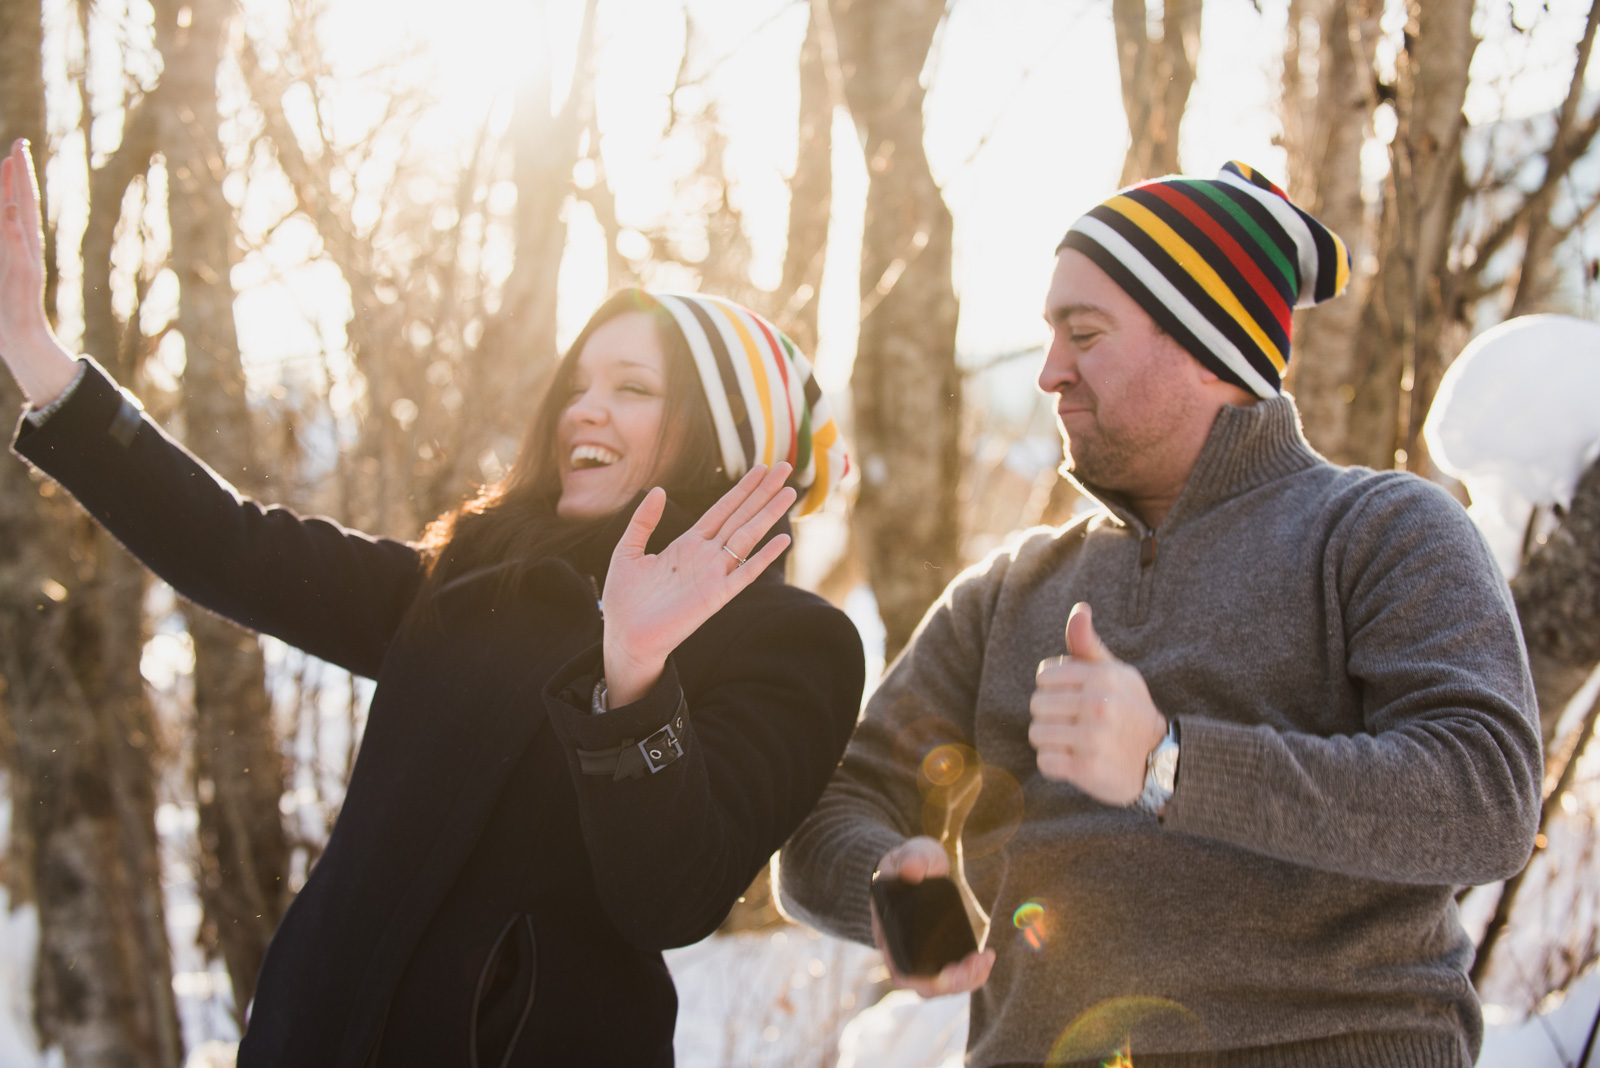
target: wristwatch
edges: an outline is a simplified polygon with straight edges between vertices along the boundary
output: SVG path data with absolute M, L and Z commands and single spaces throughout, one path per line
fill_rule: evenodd
M 1143 790 L 1134 803 L 1134 807 L 1149 814 L 1160 816 L 1171 798 L 1175 789 L 1180 750 L 1178 722 L 1174 719 L 1170 722 L 1167 734 L 1147 756 L 1145 777 Z

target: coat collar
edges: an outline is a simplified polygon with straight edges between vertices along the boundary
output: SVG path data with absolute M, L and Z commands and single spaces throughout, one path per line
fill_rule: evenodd
M 593 579 L 597 586 L 603 586 L 614 550 L 647 492 L 642 490 L 625 506 L 602 523 L 593 535 L 561 555 L 580 574 Z M 673 541 L 689 530 L 720 497 L 721 493 L 689 493 L 679 492 L 669 496 L 663 515 L 647 544 L 647 552 L 653 554 L 661 552 Z M 790 520 L 785 515 L 762 540 L 762 545 L 777 533 L 792 533 Z M 782 574 L 782 560 L 775 564 L 778 575 Z
M 1297 407 L 1287 393 L 1244 407 L 1229 405 L 1221 408 L 1181 494 L 1159 527 L 1166 529 L 1201 514 L 1234 497 L 1272 481 L 1325 462 L 1304 437 Z M 1125 495 L 1070 476 L 1081 490 L 1102 505 L 1122 524 L 1143 532 L 1148 529 L 1132 510 Z

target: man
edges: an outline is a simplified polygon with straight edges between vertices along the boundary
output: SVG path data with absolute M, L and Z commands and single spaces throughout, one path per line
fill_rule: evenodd
M 1290 309 L 1333 297 L 1348 279 L 1348 254 L 1340 241 L 1249 167 L 1230 163 L 1217 180 L 1163 179 L 1123 191 L 1077 221 L 1061 244 L 1044 314 L 1053 335 L 1038 382 L 1056 396 L 1071 474 L 1103 507 L 1061 529 L 1040 531 L 964 573 L 933 607 L 876 692 L 825 798 L 783 851 L 780 887 L 793 913 L 839 935 L 872 944 L 877 926 L 867 891 L 873 869 L 911 881 L 950 872 L 949 854 L 964 852 L 965 881 L 990 918 L 986 949 L 928 979 L 895 978 L 927 995 L 973 989 L 968 1062 L 981 1067 L 1102 1062 L 1129 1056 L 1141 1068 L 1189 1065 L 1470 1065 L 1482 1044 L 1479 1005 L 1465 974 L 1474 950 L 1457 919 L 1455 887 L 1504 879 L 1525 864 L 1536 828 L 1541 768 L 1537 714 L 1509 591 L 1464 511 L 1439 488 L 1407 474 L 1334 467 L 1308 447 L 1280 378 L 1289 355 Z M 977 782 L 983 786 L 963 832 L 957 825 Z

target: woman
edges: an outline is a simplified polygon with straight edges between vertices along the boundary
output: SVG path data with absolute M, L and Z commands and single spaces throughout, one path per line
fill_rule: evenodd
M 277 930 L 262 968 L 239 1065 L 671 1065 L 676 998 L 659 950 L 705 937 L 820 795 L 854 723 L 864 671 L 859 639 L 843 614 L 767 570 L 789 545 L 788 533 L 767 534 L 804 493 L 801 509 L 817 507 L 846 464 L 806 364 L 783 337 L 751 312 L 712 298 L 622 294 L 599 309 L 564 360 L 509 476 L 433 524 L 419 545 L 373 538 L 242 499 L 143 416 L 92 361 L 70 359 L 43 320 L 38 204 L 25 147 L 19 142 L 3 165 L 5 215 L 0 243 L 0 351 L 32 402 L 14 449 L 60 481 L 131 550 L 190 599 L 378 682 L 359 756 L 330 842 Z

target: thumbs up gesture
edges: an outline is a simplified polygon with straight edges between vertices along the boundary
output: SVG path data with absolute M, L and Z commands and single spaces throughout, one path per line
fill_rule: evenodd
M 1067 656 L 1041 661 L 1030 706 L 1029 740 L 1036 750 L 1039 772 L 1048 779 L 1068 782 L 1104 804 L 1124 806 L 1134 803 L 1143 788 L 1147 757 L 1166 735 L 1167 721 L 1154 704 L 1139 670 L 1113 656 L 1095 632 L 1090 605 L 1080 602 L 1071 609 L 1066 629 Z

